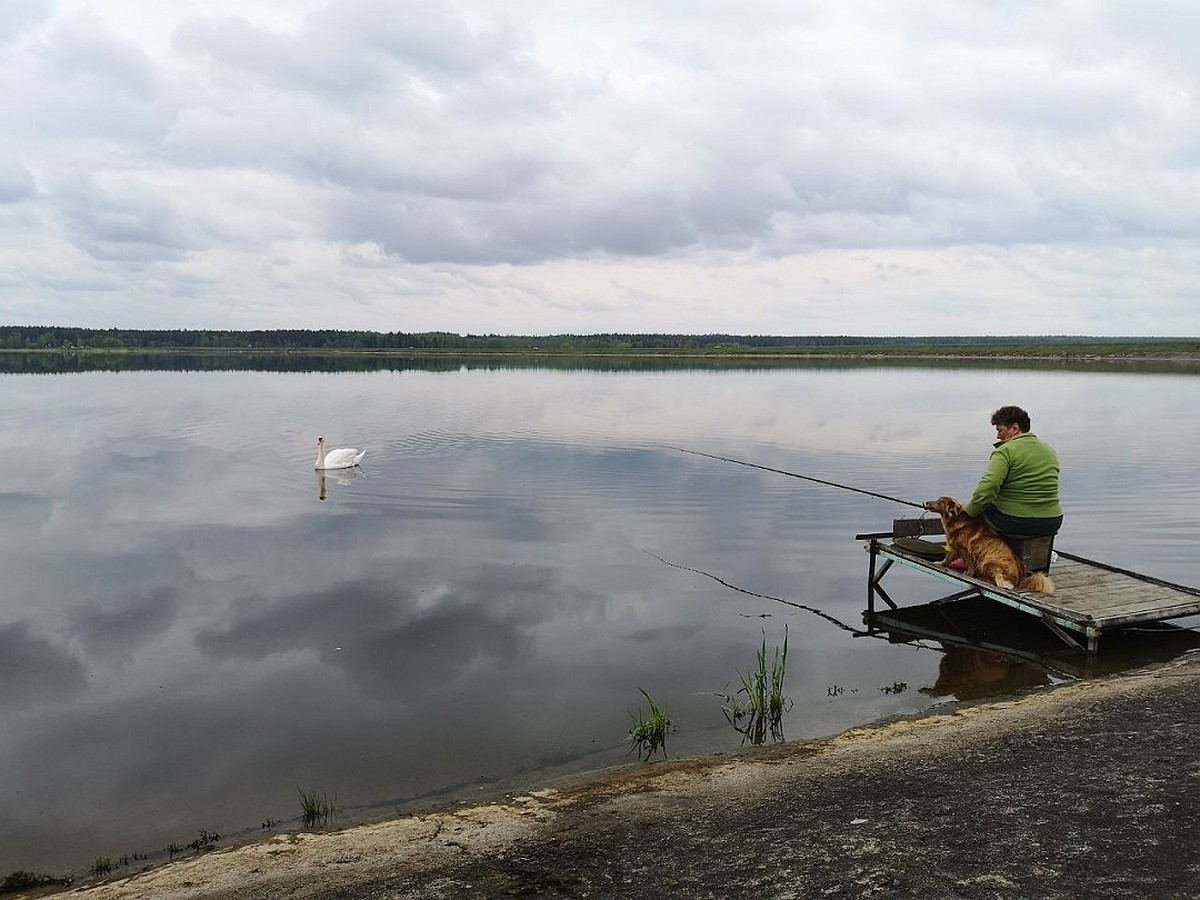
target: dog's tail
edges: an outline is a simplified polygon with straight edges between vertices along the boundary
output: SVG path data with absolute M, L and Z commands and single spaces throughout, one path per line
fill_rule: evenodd
M 1054 585 L 1049 576 L 1042 572 L 1033 572 L 1022 578 L 1018 585 L 1018 588 L 1050 595 L 1054 593 L 1055 589 Z

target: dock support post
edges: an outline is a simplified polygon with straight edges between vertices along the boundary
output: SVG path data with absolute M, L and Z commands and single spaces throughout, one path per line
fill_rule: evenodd
M 870 559 L 869 566 L 867 608 L 868 627 L 869 631 L 871 627 L 871 620 L 875 613 L 875 599 L 878 595 L 893 610 L 898 608 L 896 603 L 892 601 L 880 582 L 893 564 L 894 560 L 890 559 L 885 559 L 882 566 L 876 567 L 877 560 L 878 540 L 872 537 L 869 547 Z
M 875 634 L 875 575 L 877 555 L 877 540 L 873 537 L 869 543 L 869 565 L 868 580 L 866 624 L 868 634 Z
M 1078 652 L 1084 651 L 1078 641 L 1048 613 L 1043 612 L 1040 617 L 1044 625 L 1067 645 Z M 1093 654 L 1097 651 L 1099 634 L 1090 627 L 1087 632 L 1088 642 L 1086 653 Z

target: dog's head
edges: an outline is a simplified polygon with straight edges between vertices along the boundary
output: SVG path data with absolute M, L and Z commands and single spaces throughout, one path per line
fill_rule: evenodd
M 964 515 L 965 511 L 961 504 L 954 497 L 944 496 L 934 500 L 926 501 L 925 508 L 931 511 L 937 512 L 947 520 L 953 520 Z

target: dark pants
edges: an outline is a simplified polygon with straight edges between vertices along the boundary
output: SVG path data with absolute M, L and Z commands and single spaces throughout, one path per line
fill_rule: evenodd
M 987 507 L 983 512 L 983 516 L 987 522 L 1001 534 L 1011 536 L 1049 536 L 1057 534 L 1061 527 L 1063 516 L 1044 518 L 1020 517 L 1007 515 L 1001 512 L 994 507 Z

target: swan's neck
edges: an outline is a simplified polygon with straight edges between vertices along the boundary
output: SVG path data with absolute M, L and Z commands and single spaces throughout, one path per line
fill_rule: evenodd
M 323 442 L 318 442 L 317 461 L 316 463 L 317 467 L 322 467 L 326 457 L 326 450 Z

